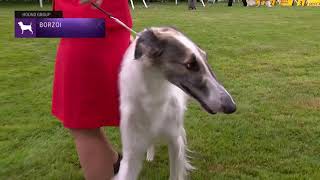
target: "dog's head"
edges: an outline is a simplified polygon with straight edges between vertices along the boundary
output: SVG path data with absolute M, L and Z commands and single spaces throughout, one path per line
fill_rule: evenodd
M 23 22 L 19 21 L 18 24 L 19 26 L 23 26 Z
M 150 66 L 156 67 L 163 73 L 167 80 L 182 89 L 183 91 L 197 100 L 207 112 L 214 114 L 218 112 L 231 113 L 235 112 L 236 106 L 231 96 L 221 84 L 217 80 L 208 62 L 206 53 L 180 32 L 173 28 L 167 27 L 163 27 L 159 28 L 152 28 L 142 31 L 136 41 L 135 55 L 135 60 L 143 61 Z

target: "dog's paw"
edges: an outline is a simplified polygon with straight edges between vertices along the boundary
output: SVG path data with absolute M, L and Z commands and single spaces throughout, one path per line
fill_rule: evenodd
M 154 146 L 153 145 L 149 147 L 147 151 L 147 155 L 146 160 L 149 161 L 149 162 L 154 160 L 155 150 Z
M 146 160 L 150 162 L 154 160 L 154 157 L 153 156 L 149 156 L 149 154 L 147 154 Z

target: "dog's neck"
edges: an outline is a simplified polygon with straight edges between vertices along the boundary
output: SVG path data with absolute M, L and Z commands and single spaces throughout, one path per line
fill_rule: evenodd
M 141 74 L 143 79 L 145 83 L 145 89 L 148 93 L 149 94 L 158 95 L 162 94 L 166 94 L 169 89 L 168 88 L 170 87 L 171 83 L 166 79 L 161 71 L 157 68 L 153 66 L 148 66 L 142 65 L 142 69 Z
M 149 59 L 143 59 L 147 57 L 135 60 L 134 57 L 134 48 L 136 44 L 136 39 L 130 46 L 125 57 L 128 58 L 124 59 L 123 66 L 125 67 L 125 71 L 122 72 L 124 78 L 128 81 L 127 86 L 132 87 L 129 91 L 137 97 L 147 96 L 151 98 L 155 98 L 159 99 L 167 97 L 170 93 L 170 86 L 173 86 L 164 76 L 160 69 L 153 65 L 149 63 Z

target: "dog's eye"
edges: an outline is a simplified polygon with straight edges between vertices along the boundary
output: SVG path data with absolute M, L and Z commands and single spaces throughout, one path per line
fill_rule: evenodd
M 188 70 L 193 71 L 198 71 L 199 70 L 199 66 L 197 62 L 195 61 L 190 62 L 192 63 L 188 63 L 185 65 Z

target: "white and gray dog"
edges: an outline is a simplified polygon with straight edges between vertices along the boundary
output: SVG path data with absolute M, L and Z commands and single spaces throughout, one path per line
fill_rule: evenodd
M 170 180 L 182 180 L 186 178 L 187 171 L 193 168 L 188 162 L 186 154 L 186 133 L 184 127 L 184 113 L 186 109 L 187 98 L 190 96 L 197 100 L 206 111 L 212 114 L 219 112 L 228 113 L 232 113 L 236 111 L 236 106 L 231 96 L 226 90 L 217 80 L 208 63 L 206 53 L 180 32 L 172 28 L 166 27 L 153 27 L 140 32 L 138 37 L 133 41 L 127 50 L 122 63 L 119 81 L 120 93 L 120 99 L 121 121 L 120 126 L 123 149 L 123 159 L 122 159 L 119 172 L 115 179 L 122 180 L 133 180 L 137 179 L 142 166 L 143 158 L 147 151 L 147 160 L 153 160 L 154 152 L 154 143 L 161 139 L 168 144 L 169 148 L 170 168 Z

